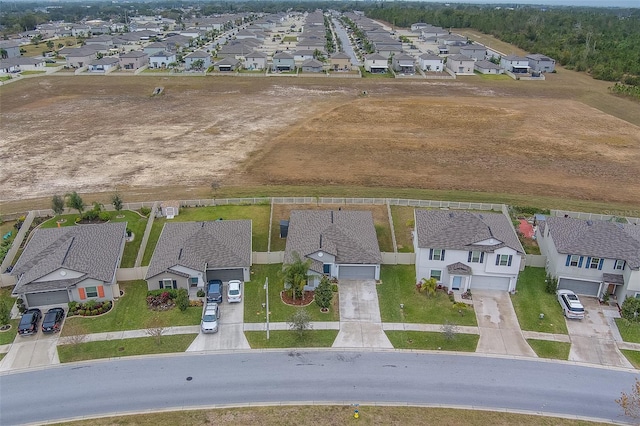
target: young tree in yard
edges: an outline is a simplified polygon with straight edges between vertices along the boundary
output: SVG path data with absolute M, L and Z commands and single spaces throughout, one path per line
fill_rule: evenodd
M 635 383 L 632 389 L 629 393 L 622 392 L 620 398 L 614 401 L 623 409 L 625 415 L 634 419 L 640 419 L 640 380 L 636 378 Z
M 76 346 L 80 344 L 85 342 L 86 338 L 87 332 L 86 328 L 82 325 L 76 322 L 67 320 L 64 326 L 64 332 L 65 336 L 63 340 L 63 344 L 68 345 L 72 345 Z
M 307 282 L 308 278 L 308 270 L 311 264 L 310 258 L 305 261 L 302 260 L 297 252 L 293 252 L 293 257 L 294 261 L 290 264 L 286 265 L 283 270 L 285 287 L 288 283 L 291 296 L 294 300 L 297 298 L 301 298 L 303 294 L 303 289 Z
M 53 49 L 54 47 L 54 42 L 50 40 L 48 41 L 47 41 L 46 45 L 48 49 Z
M 324 275 L 315 291 L 315 301 L 318 306 L 323 310 L 327 310 L 331 306 L 331 302 L 333 297 L 333 293 L 329 279 Z
M 204 60 L 202 59 L 198 59 L 192 62 L 192 69 L 199 71 L 201 71 L 204 67 Z
M 627 297 L 624 301 L 621 307 L 621 316 L 625 319 L 632 322 L 636 322 L 640 321 L 640 299 L 632 297 Z
M 112 197 L 111 200 L 115 210 L 118 212 L 120 212 L 122 210 L 123 206 L 123 201 L 120 195 L 116 192 Z
M 176 305 L 182 312 L 186 311 L 189 306 L 189 297 L 188 292 L 186 289 L 182 288 L 177 291 L 176 304 Z
M 77 210 L 79 210 L 78 211 L 80 215 L 84 211 L 85 205 L 80 195 L 75 191 L 73 191 L 73 192 L 66 195 L 66 203 L 67 207 Z
M 55 215 L 59 215 L 63 213 L 65 204 L 64 200 L 61 196 L 57 195 L 54 195 L 52 199 L 52 207 L 51 207 L 54 212 Z
M 161 338 L 164 332 L 166 327 L 166 320 L 157 314 L 148 319 L 145 324 L 145 332 L 148 336 L 156 338 L 156 343 L 159 344 L 161 343 Z
M 456 324 L 452 323 L 447 320 L 445 320 L 445 324 L 443 324 L 441 328 L 443 335 L 446 340 L 450 341 L 455 339 L 458 333 L 458 328 Z
M 304 309 L 299 309 L 289 318 L 288 323 L 290 329 L 295 332 L 298 338 L 303 338 L 308 330 L 312 329 L 312 325 L 310 321 L 310 316 Z
M 424 278 L 421 280 L 420 291 L 425 291 L 428 297 L 430 298 L 434 295 L 435 295 L 437 284 L 437 280 L 434 278 L 430 278 L 428 279 Z

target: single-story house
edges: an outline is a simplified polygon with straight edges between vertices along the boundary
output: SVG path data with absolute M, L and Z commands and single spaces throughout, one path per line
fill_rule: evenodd
M 351 57 L 343 52 L 333 54 L 330 58 L 330 63 L 331 69 L 335 71 L 344 70 L 351 70 Z
M 536 236 L 542 254 L 547 257 L 546 271 L 549 275 L 558 280 L 557 285 L 558 289 L 569 289 L 578 294 L 599 297 L 607 294 L 618 299 L 620 303 L 627 297 L 640 297 L 640 226 L 599 220 L 585 220 L 568 217 L 549 217 L 542 221 L 538 221 Z
M 97 55 L 97 50 L 92 47 L 82 47 L 80 48 L 75 48 L 69 49 L 69 51 L 65 53 L 66 57 L 66 66 L 72 68 L 81 68 L 88 65 L 92 60 L 96 59 Z
M 386 73 L 388 70 L 388 62 L 387 58 L 379 54 L 370 54 L 365 57 L 364 65 L 365 71 L 372 73 Z
M 530 72 L 529 60 L 527 58 L 514 55 L 508 55 L 500 58 L 500 64 L 502 68 L 515 74 L 525 74 Z
M 157 69 L 162 68 L 167 68 L 169 65 L 177 62 L 176 55 L 175 53 L 167 51 L 162 51 L 149 55 L 149 68 Z
M 475 62 L 474 67 L 475 70 L 483 74 L 503 74 L 504 70 L 501 66 L 493 63 L 487 60 L 483 60 Z
M 284 261 L 285 264 L 292 263 L 295 258 L 294 252 L 303 260 L 311 259 L 311 265 L 309 270 L 310 278 L 307 285 L 309 289 L 313 289 L 319 282 L 322 275 L 337 278 L 341 280 L 364 279 L 379 279 L 381 256 L 371 211 L 333 210 L 295 210 L 290 212 Z
M 411 75 L 415 73 L 415 59 L 411 56 L 407 54 L 400 54 L 392 57 L 392 63 L 393 69 L 397 72 L 401 74 L 407 74 Z
M 23 299 L 26 306 L 31 307 L 66 304 L 70 301 L 85 302 L 89 300 L 104 301 L 119 297 L 119 288 L 116 281 L 116 272 L 123 254 L 126 237 L 126 222 L 93 225 L 80 225 L 56 228 L 34 230 L 22 254 L 11 272 L 18 280 L 12 294 Z
M 447 57 L 446 67 L 457 75 L 474 75 L 474 65 L 475 61 L 473 59 L 463 55 L 455 54 L 457 55 L 451 55 Z
M 525 253 L 510 219 L 506 215 L 499 213 L 480 213 L 461 211 L 427 210 L 415 209 L 414 214 L 415 226 L 414 241 L 416 276 L 417 280 L 435 278 L 439 283 L 453 291 L 493 290 L 514 291 L 521 266 L 524 267 L 524 257 Z
M 319 73 L 323 72 L 323 63 L 313 58 L 312 58 L 303 62 L 301 67 L 303 72 L 314 73 Z
M 544 55 L 540 54 L 530 54 L 525 56 L 528 60 L 528 64 L 532 71 L 543 72 L 541 73 L 552 72 L 555 70 L 555 60 Z
M 272 68 L 273 71 L 290 71 L 295 69 L 295 61 L 293 56 L 285 52 L 280 52 L 273 55 Z
M 148 55 L 141 51 L 130 51 L 119 55 L 120 65 L 121 68 L 127 70 L 136 70 L 148 64 Z
M 21 56 L 20 49 L 20 43 L 15 40 L 0 40 L 0 49 L 6 51 L 6 58 L 12 58 Z
M 232 57 L 228 57 L 223 59 L 222 59 L 214 64 L 214 70 L 221 72 L 229 72 L 238 70 L 241 66 L 241 62 L 239 60 Z
M 2 64 L 2 68 L 6 68 L 7 66 L 12 67 L 17 71 L 46 71 L 46 65 L 45 58 L 41 57 L 24 57 L 20 56 L 2 60 L 0 60 Z
M 105 57 L 91 61 L 88 65 L 88 72 L 103 73 L 110 71 L 113 68 L 117 68 L 119 65 L 119 58 L 114 56 Z
M 244 63 L 244 68 L 250 70 L 261 70 L 267 68 L 267 63 L 268 55 L 265 53 L 257 51 L 254 51 L 246 55 Z
M 197 50 L 184 57 L 185 65 L 185 69 L 188 70 L 194 69 L 194 62 L 202 60 L 202 66 L 200 67 L 202 70 L 206 70 L 212 65 L 211 56 L 210 54 L 206 52 L 201 50 Z
M 165 223 L 156 246 L 145 277 L 149 290 L 168 288 L 184 288 L 188 290 L 203 288 L 209 280 L 218 279 L 224 282 L 232 280 L 250 281 L 250 270 L 252 259 L 252 224 L 250 220 L 218 220 L 203 222 L 177 222 Z
M 444 59 L 438 55 L 426 53 L 419 57 L 419 66 L 423 71 L 440 72 L 444 71 Z

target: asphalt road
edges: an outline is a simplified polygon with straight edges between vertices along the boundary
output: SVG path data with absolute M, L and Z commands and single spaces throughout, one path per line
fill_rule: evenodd
M 336 35 L 341 39 L 342 43 L 342 47 L 343 51 L 351 57 L 351 61 L 352 65 L 356 66 L 360 66 L 361 64 L 358 60 L 353 48 L 350 42 L 346 29 L 343 27 L 341 22 L 334 18 L 332 18 L 334 25 Z
M 395 352 L 359 352 L 322 350 L 316 351 L 247 352 L 227 354 L 184 354 L 156 357 L 125 358 L 106 361 L 70 364 L 39 370 L 0 375 L 0 422 L 2 426 L 112 413 L 229 404 L 267 402 L 310 402 L 442 404 L 534 411 L 625 421 L 615 400 L 622 390 L 630 390 L 636 376 L 633 371 L 593 368 L 566 363 L 447 354 Z

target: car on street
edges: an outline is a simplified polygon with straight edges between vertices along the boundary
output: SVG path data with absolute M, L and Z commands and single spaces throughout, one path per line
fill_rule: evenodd
M 25 336 L 33 334 L 37 332 L 38 323 L 42 316 L 41 310 L 36 308 L 31 308 L 26 311 L 23 315 L 19 324 L 18 331 L 19 335 Z
M 214 333 L 218 331 L 220 314 L 219 311 L 219 304 L 210 302 L 205 305 L 202 318 L 201 325 L 201 331 L 204 333 Z
M 221 280 L 212 279 L 214 280 L 208 280 L 206 298 L 207 302 L 212 302 L 221 303 L 223 298 L 222 294 L 223 288 L 222 290 L 223 285 Z
M 242 301 L 241 281 L 237 280 L 230 280 L 227 287 L 227 299 L 229 303 L 240 302 Z
M 62 322 L 65 316 L 65 312 L 63 308 L 52 308 L 47 311 L 44 317 L 42 324 L 42 329 L 43 333 L 55 333 L 61 331 Z
M 557 291 L 558 300 L 563 310 L 565 317 L 573 319 L 583 319 L 585 311 L 583 306 L 578 298 L 573 291 L 564 289 L 562 289 Z

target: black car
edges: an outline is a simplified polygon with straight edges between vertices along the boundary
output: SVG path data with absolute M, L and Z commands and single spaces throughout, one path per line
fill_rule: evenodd
M 223 293 L 222 284 L 222 280 L 208 280 L 207 291 L 206 298 L 207 296 L 207 302 L 211 302 L 222 303 L 222 291 Z
M 61 308 L 53 308 L 48 310 L 44 317 L 42 325 L 42 331 L 45 333 L 54 333 L 59 332 L 61 328 L 62 322 L 65 316 L 65 311 Z
M 33 334 L 37 332 L 37 327 L 38 323 L 42 316 L 41 310 L 36 308 L 32 308 L 27 310 L 23 315 L 19 324 L 18 333 L 23 336 L 29 335 Z

